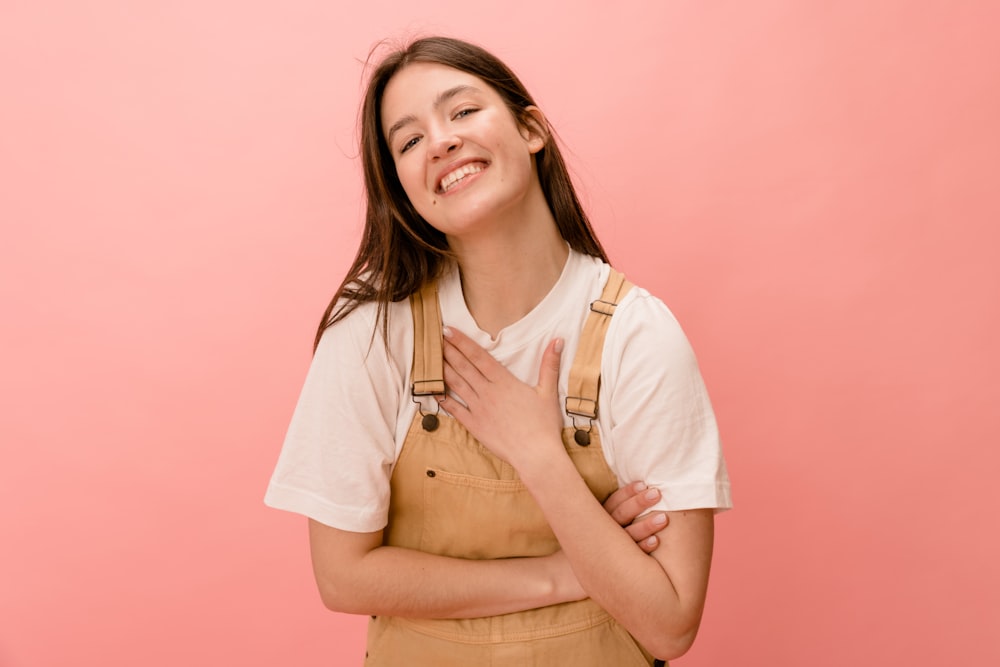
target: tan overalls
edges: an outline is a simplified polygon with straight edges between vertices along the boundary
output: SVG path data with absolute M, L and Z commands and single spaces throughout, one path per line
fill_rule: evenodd
M 512 467 L 486 449 L 453 418 L 420 412 L 414 417 L 392 475 L 389 520 L 383 543 L 451 557 L 478 559 L 545 556 L 560 548 L 541 511 Z M 621 667 L 653 665 L 653 659 L 611 616 L 590 599 L 490 617 L 434 620 L 376 616 L 369 623 L 365 665 L 372 667 L 426 667 L 498 665 L 522 666 Z M 605 334 L 615 308 L 631 286 L 613 269 L 601 299 L 592 303 L 570 375 L 566 409 L 584 428 L 564 428 L 563 439 L 567 451 L 596 498 L 602 503 L 619 485 L 607 463 L 593 421 L 596 417 L 601 357 Z M 436 285 L 430 284 L 410 298 L 414 321 L 413 397 L 444 394 L 441 322 Z

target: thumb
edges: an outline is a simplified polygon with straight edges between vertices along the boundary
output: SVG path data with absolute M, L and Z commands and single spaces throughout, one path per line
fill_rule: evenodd
M 544 395 L 548 394 L 556 395 L 558 391 L 558 383 L 561 357 L 561 353 L 563 349 L 564 343 L 563 338 L 556 338 L 547 347 L 543 354 L 540 366 L 537 387 L 540 393 Z

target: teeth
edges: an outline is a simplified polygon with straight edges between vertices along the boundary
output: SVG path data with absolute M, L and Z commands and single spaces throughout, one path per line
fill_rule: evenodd
M 468 175 L 474 174 L 483 171 L 485 167 L 481 164 L 468 164 L 451 172 L 444 177 L 441 182 L 441 191 L 445 192 Z

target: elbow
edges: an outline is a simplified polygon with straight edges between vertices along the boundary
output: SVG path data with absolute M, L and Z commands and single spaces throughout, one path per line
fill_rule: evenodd
M 366 594 L 366 581 L 371 581 L 370 568 L 365 567 L 366 556 L 382 544 L 382 532 L 358 533 L 339 530 L 310 518 L 309 523 L 310 551 L 314 578 L 322 604 L 329 610 L 344 613 L 361 614 L 374 613 L 363 608 L 370 596 Z
M 317 577 L 316 583 L 321 602 L 325 608 L 331 611 L 350 614 L 363 614 L 367 612 L 358 608 L 358 596 L 348 590 L 349 587 L 330 580 L 322 579 Z
M 666 661 L 672 660 L 682 657 L 692 646 L 697 635 L 700 623 L 700 619 L 683 627 L 672 627 L 666 630 L 662 628 L 648 637 L 648 641 L 642 642 L 645 647 L 654 657 Z
M 317 582 L 317 587 L 322 604 L 327 610 L 338 612 L 345 612 L 343 598 L 335 587 L 321 582 Z
M 647 646 L 647 650 L 655 657 L 664 661 L 670 661 L 681 657 L 686 654 L 693 644 L 694 640 L 694 635 L 687 635 L 678 637 L 662 637 L 657 641 L 655 645 Z

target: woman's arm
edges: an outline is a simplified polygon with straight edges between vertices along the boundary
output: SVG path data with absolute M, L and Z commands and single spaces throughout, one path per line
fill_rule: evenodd
M 310 545 L 315 576 L 322 600 L 329 609 L 347 613 L 403 616 L 417 618 L 468 618 L 501 614 L 585 598 L 586 594 L 576 580 L 562 552 L 545 557 L 487 560 L 470 560 L 440 556 L 409 549 L 382 545 L 382 532 L 356 533 L 338 530 L 310 520 Z
M 489 449 L 513 465 L 543 511 L 584 590 L 631 632 L 647 649 L 662 659 L 674 659 L 688 650 L 697 632 L 703 611 L 712 552 L 714 522 L 712 509 L 670 513 L 670 529 L 657 533 L 662 546 L 649 558 L 622 530 L 594 498 L 566 454 L 560 438 L 562 419 L 558 404 L 557 387 L 561 341 L 553 341 L 544 353 L 538 383 L 534 388 L 518 380 L 475 343 L 456 330 L 445 329 L 445 383 L 463 402 L 448 397 L 441 404 Z
M 523 469 L 522 478 L 545 513 L 581 585 L 590 597 L 607 610 L 655 656 L 668 660 L 681 656 L 690 648 L 698 631 L 705 601 L 713 544 L 714 516 L 711 508 L 670 513 L 670 529 L 658 533 L 662 546 L 649 557 L 634 546 L 600 507 L 568 460 L 559 464 Z
M 382 531 L 363 533 L 344 531 L 310 520 L 310 543 L 314 572 L 322 600 L 330 610 L 348 613 L 404 616 L 416 618 L 465 618 L 503 614 L 587 597 L 562 550 L 546 557 L 487 560 L 470 560 L 439 556 L 408 549 L 382 545 Z M 655 535 L 668 520 L 664 513 L 656 512 L 636 519 L 659 499 L 658 493 L 648 491 L 643 483 L 624 486 L 609 497 L 601 511 L 616 527 L 619 534 L 649 552 L 658 546 Z

